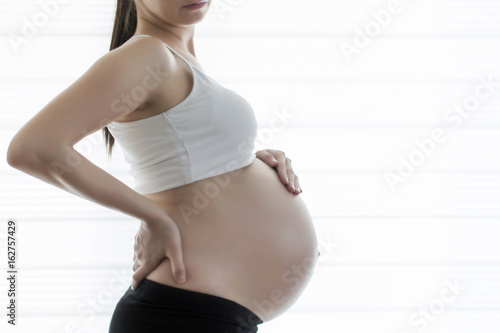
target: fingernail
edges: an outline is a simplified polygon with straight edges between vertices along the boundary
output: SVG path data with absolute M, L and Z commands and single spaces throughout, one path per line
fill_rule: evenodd
M 134 287 L 132 286 L 131 285 L 131 290 L 134 291 Z

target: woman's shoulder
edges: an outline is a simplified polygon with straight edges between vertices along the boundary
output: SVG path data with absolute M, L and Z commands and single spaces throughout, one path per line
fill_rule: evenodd
M 108 57 L 114 61 L 133 67 L 139 67 L 145 70 L 147 67 L 154 68 L 160 68 L 163 70 L 173 69 L 175 62 L 169 54 L 170 52 L 162 41 L 153 37 L 142 37 L 132 38 L 128 40 L 120 46 L 110 51 L 104 56 Z

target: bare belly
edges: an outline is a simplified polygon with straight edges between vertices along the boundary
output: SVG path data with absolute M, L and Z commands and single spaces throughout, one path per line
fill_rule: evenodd
M 316 235 L 310 215 L 300 196 L 288 192 L 275 170 L 257 158 L 252 164 L 241 169 L 163 192 L 146 196 L 160 204 L 179 227 L 182 241 L 183 257 L 186 270 L 186 282 L 180 286 L 173 278 L 169 261 L 167 257 L 145 278 L 167 285 L 223 297 L 241 304 L 256 314 L 264 321 L 268 321 L 280 315 L 293 305 L 308 283 L 315 267 L 318 251 Z

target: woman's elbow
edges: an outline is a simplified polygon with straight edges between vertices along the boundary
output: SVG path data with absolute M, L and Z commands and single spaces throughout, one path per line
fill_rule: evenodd
M 23 157 L 22 150 L 19 143 L 15 140 L 12 140 L 9 145 L 8 147 L 7 154 L 7 162 L 10 166 L 16 168 L 17 170 L 20 166 L 22 162 Z
M 35 164 L 38 164 L 45 159 L 43 157 L 36 149 L 34 144 L 30 144 L 22 140 L 13 139 L 10 143 L 7 152 L 7 163 L 12 167 L 21 170 L 25 170 L 31 167 Z

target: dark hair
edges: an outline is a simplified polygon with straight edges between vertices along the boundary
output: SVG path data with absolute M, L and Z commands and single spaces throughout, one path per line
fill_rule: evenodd
M 114 23 L 110 48 L 110 51 L 124 44 L 135 32 L 137 25 L 137 11 L 136 9 L 135 0 L 117 0 L 117 4 Z M 115 140 L 106 126 L 102 130 L 102 131 L 107 149 L 108 157 L 111 156 L 112 150 Z

